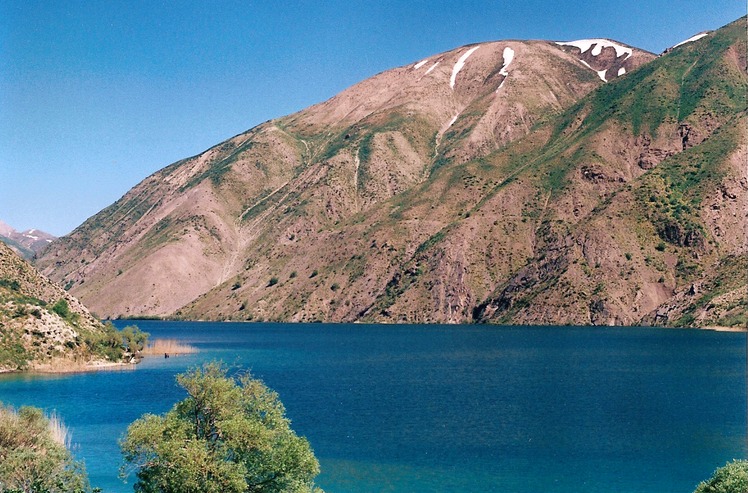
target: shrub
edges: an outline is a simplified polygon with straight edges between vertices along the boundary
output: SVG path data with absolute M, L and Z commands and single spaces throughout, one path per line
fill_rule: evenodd
M 123 348 L 133 355 L 141 352 L 145 347 L 148 340 L 149 334 L 140 330 L 137 326 L 128 326 L 121 330 L 121 333 Z
M 177 376 L 177 381 L 189 396 L 161 416 L 147 414 L 130 425 L 124 438 L 120 444 L 125 462 L 120 475 L 127 476 L 128 468 L 136 474 L 135 492 L 200 492 L 210 493 L 253 492 L 276 493 L 284 492 L 309 493 L 317 491 L 313 481 L 319 471 L 319 465 L 306 439 L 294 433 L 277 394 L 247 374 L 237 378 L 229 377 L 225 368 L 217 363 L 210 363 Z
M 71 317 L 72 313 L 69 306 L 68 302 L 63 298 L 55 303 L 52 308 L 52 311 L 57 314 L 64 319 L 67 320 Z
M 4 287 L 9 289 L 13 291 L 19 291 L 20 289 L 20 284 L 18 280 L 14 279 L 11 279 L 4 278 L 0 279 L 0 287 Z
M 45 417 L 41 410 L 33 407 L 22 407 L 18 412 L 0 404 L 0 491 L 6 492 L 19 491 L 34 493 L 82 493 L 91 491 L 83 465 L 75 461 L 66 446 L 68 439 L 67 430 L 55 416 Z
M 716 470 L 710 479 L 699 484 L 693 493 L 743 493 L 748 492 L 748 460 L 735 460 L 729 463 L 724 466 Z
M 267 287 L 270 287 L 276 285 L 279 281 L 280 280 L 276 277 L 271 277 L 269 281 L 268 282 Z

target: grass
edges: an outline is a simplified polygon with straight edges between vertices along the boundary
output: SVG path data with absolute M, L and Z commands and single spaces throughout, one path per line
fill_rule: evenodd
M 155 339 L 146 346 L 142 352 L 145 355 L 157 355 L 166 354 L 171 355 L 190 354 L 198 352 L 196 347 L 182 343 L 175 339 Z
M 69 431 L 67 427 L 57 415 L 54 411 L 48 417 L 48 428 L 53 441 L 64 447 L 69 448 L 71 439 Z

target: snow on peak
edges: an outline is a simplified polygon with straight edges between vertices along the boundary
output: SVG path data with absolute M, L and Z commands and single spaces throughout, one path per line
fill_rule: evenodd
M 413 67 L 414 70 L 418 70 L 420 68 L 428 62 L 428 59 L 425 59 L 415 64 Z
M 509 75 L 506 70 L 513 60 L 515 55 L 515 53 L 513 49 L 509 47 L 505 47 L 503 51 L 503 65 L 499 73 L 502 75 L 507 76 Z
M 450 86 L 453 90 L 455 85 L 457 75 L 463 67 L 466 61 L 470 56 L 474 52 L 481 46 L 479 45 L 470 49 L 461 56 L 456 63 L 453 68 L 450 80 Z
M 616 58 L 626 54 L 628 59 L 633 53 L 632 49 L 606 39 L 597 39 L 587 39 L 564 42 L 556 42 L 557 45 L 578 47 L 581 51 L 581 53 L 585 53 L 594 45 L 591 54 L 592 56 L 596 56 L 600 55 L 604 47 L 613 47 L 616 51 Z
M 672 48 L 675 48 L 684 44 L 695 41 L 704 37 L 708 35 L 708 33 L 704 32 L 706 33 L 701 33 L 693 36 L 673 46 Z

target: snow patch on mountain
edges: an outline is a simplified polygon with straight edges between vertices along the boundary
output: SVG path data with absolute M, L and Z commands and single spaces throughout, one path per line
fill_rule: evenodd
M 603 70 L 599 71 L 596 70 L 587 63 L 586 61 L 579 59 L 579 63 L 580 62 L 584 65 L 591 70 L 595 71 L 597 74 L 604 82 L 608 82 L 605 76 L 607 70 Z
M 515 53 L 513 49 L 509 47 L 505 47 L 503 51 L 503 65 L 499 72 L 501 75 L 508 76 L 509 74 L 506 70 L 513 60 Z
M 438 64 L 439 66 L 439 61 L 437 61 L 426 71 L 424 75 L 427 75 L 437 67 Z
M 606 39 L 584 39 L 582 40 L 564 42 L 556 42 L 557 45 L 568 46 L 579 48 L 581 53 L 585 53 L 594 45 L 591 54 L 593 56 L 597 56 L 601 54 L 603 48 L 608 47 L 613 47 L 616 51 L 616 57 L 619 57 L 625 54 L 627 59 L 634 53 L 632 49 Z
M 671 48 L 675 48 L 684 44 L 695 41 L 704 37 L 708 35 L 708 33 L 704 32 L 706 33 L 700 33 L 689 38 L 676 44 Z
M 423 66 L 428 62 L 428 59 L 425 59 L 415 64 L 413 67 L 414 70 L 417 70 Z
M 624 67 L 620 67 L 617 73 L 618 76 L 621 76 L 626 73 L 626 69 Z
M 450 80 L 450 86 L 453 90 L 457 79 L 456 78 L 458 74 L 464 66 L 467 59 L 481 46 L 479 45 L 472 48 L 463 54 L 458 60 L 455 64 L 453 68 Z

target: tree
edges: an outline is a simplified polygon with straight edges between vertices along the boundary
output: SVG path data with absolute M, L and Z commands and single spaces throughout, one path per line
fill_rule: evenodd
M 735 460 L 729 463 L 724 466 L 716 470 L 710 479 L 699 484 L 694 493 L 744 493 L 748 492 L 748 460 Z
M 147 414 L 131 424 L 120 444 L 125 462 L 120 474 L 127 476 L 128 470 L 134 470 L 137 478 L 134 491 L 141 493 L 203 493 L 244 492 L 275 493 L 286 492 L 301 493 L 319 491 L 312 482 L 319 472 L 319 465 L 307 440 L 296 435 L 285 415 L 285 409 L 277 394 L 248 374 L 236 378 L 228 377 L 226 369 L 218 363 L 210 363 L 177 376 L 177 383 L 187 391 L 188 397 L 161 416 Z
M 149 334 L 140 330 L 137 326 L 128 326 L 121 330 L 121 333 L 123 344 L 128 352 L 130 352 L 133 356 L 139 354 L 144 348 L 148 340 Z
M 22 407 L 17 413 L 14 409 L 0 405 L 0 492 L 46 493 L 82 493 L 91 491 L 86 473 L 82 465 L 74 460 L 66 446 L 67 430 L 55 417 L 46 418 L 40 409 L 31 407 Z

